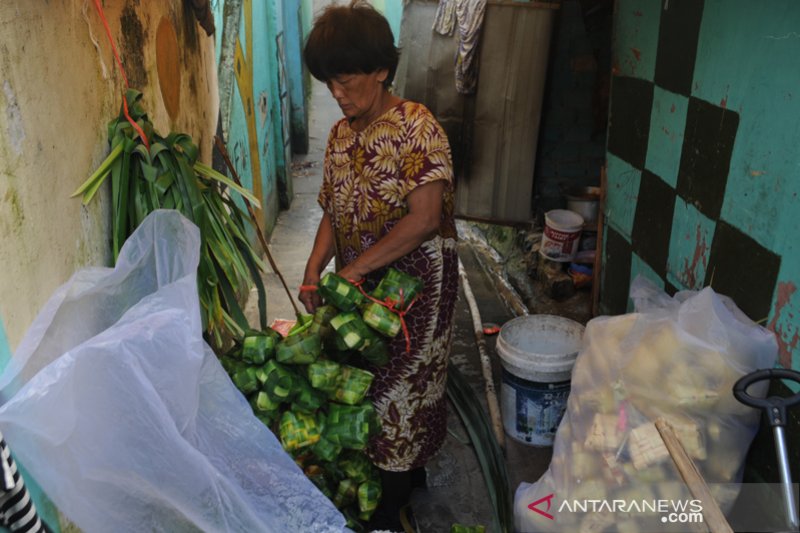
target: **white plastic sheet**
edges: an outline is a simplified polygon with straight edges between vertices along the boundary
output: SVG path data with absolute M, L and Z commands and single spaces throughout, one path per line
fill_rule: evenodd
M 730 300 L 708 288 L 698 291 L 683 291 L 671 297 L 642 278 L 637 278 L 630 289 L 636 312 L 618 316 L 596 318 L 587 323 L 582 348 L 576 360 L 566 413 L 555 436 L 552 462 L 547 472 L 534 484 L 522 483 L 516 491 L 514 508 L 517 531 L 689 531 L 690 524 L 668 522 L 683 516 L 668 514 L 692 499 L 653 423 L 660 417 L 669 422 L 711 489 L 716 503 L 725 511 L 737 497 L 743 461 L 758 427 L 760 412 L 739 403 L 731 394 L 735 381 L 756 369 L 774 367 L 778 347 L 773 333 L 753 323 Z M 748 389 L 751 394 L 764 396 L 767 384 L 763 382 Z M 686 519 L 699 506 L 686 505 Z M 668 512 L 651 512 L 652 503 Z
M 305 476 L 281 447 L 274 435 L 257 419 L 202 338 L 196 275 L 201 240 L 197 227 L 175 211 L 155 211 L 125 243 L 115 269 L 93 268 L 78 272 L 52 296 L 30 328 L 0 380 L 0 426 L 14 452 L 65 516 L 86 532 L 188 531 L 229 532 L 286 531 L 307 532 L 344 531 L 345 519 Z

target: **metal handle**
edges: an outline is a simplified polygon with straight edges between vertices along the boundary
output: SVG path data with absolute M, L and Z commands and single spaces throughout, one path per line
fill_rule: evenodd
M 737 400 L 746 405 L 764 410 L 773 429 L 776 451 L 782 484 L 786 515 L 786 521 L 792 531 L 798 531 L 798 516 L 797 507 L 795 503 L 787 451 L 785 442 L 784 427 L 786 423 L 786 409 L 800 403 L 800 392 L 786 398 L 775 396 L 764 398 L 757 398 L 747 393 L 747 388 L 752 384 L 766 380 L 781 379 L 787 379 L 796 383 L 800 384 L 800 372 L 787 369 L 763 369 L 744 376 L 737 381 L 733 388 L 733 393 Z
M 786 422 L 786 409 L 800 403 L 800 392 L 788 397 L 771 396 L 766 398 L 756 398 L 747 392 L 748 387 L 758 382 L 776 379 L 787 379 L 800 385 L 800 373 L 794 370 L 773 368 L 758 370 L 742 377 L 734 384 L 733 393 L 737 400 L 746 405 L 764 410 L 772 426 L 784 426 Z

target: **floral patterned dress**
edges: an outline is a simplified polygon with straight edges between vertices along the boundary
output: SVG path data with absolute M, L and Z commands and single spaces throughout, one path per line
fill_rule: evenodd
M 446 435 L 446 389 L 447 361 L 450 349 L 454 308 L 458 290 L 458 264 L 453 208 L 453 176 L 450 150 L 445 133 L 428 109 L 421 104 L 405 101 L 391 108 L 360 132 L 353 131 L 345 118 L 333 125 L 326 149 L 323 182 L 318 202 L 331 219 L 335 236 L 337 270 L 351 262 L 385 235 L 408 211 L 406 196 L 418 186 L 438 180 L 446 181 L 442 218 L 438 234 L 389 266 L 424 280 L 424 290 L 405 317 L 410 337 L 410 352 L 402 332 L 389 342 L 390 360 L 385 366 L 368 368 L 376 375 L 369 393 L 382 422 L 382 433 L 371 440 L 367 452 L 373 463 L 387 471 L 404 471 L 423 466 L 440 447 Z M 386 272 L 382 269 L 367 276 L 365 290 L 371 290 Z

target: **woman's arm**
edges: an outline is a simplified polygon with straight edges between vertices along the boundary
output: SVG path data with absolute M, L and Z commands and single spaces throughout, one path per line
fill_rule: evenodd
M 328 213 L 323 213 L 315 238 L 312 250 L 306 265 L 303 282 L 303 286 L 316 286 L 320 279 L 320 274 L 334 256 L 335 252 L 335 244 L 332 223 Z M 321 299 L 316 291 L 305 290 L 301 290 L 298 298 L 304 305 L 308 312 L 313 312 L 321 303 Z
M 442 179 L 417 186 L 406 198 L 409 212 L 382 238 L 378 242 L 337 273 L 346 279 L 359 280 L 369 273 L 389 264 L 407 254 L 437 233 L 440 223 L 445 183 Z

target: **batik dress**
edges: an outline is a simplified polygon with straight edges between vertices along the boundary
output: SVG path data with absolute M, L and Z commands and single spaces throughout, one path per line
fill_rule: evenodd
M 353 131 L 345 118 L 332 127 L 326 150 L 323 182 L 318 201 L 332 221 L 335 238 L 337 269 L 344 267 L 380 240 L 408 212 L 407 195 L 417 187 L 439 180 L 446 182 L 441 222 L 438 234 L 389 266 L 423 280 L 425 289 L 405 316 L 410 338 L 410 352 L 402 332 L 389 342 L 390 361 L 382 367 L 368 367 L 376 375 L 370 391 L 372 401 L 381 418 L 382 432 L 368 443 L 367 454 L 377 466 L 389 471 L 405 471 L 424 465 L 440 447 L 446 435 L 446 373 L 452 334 L 453 314 L 458 288 L 458 263 L 453 215 L 453 176 L 450 150 L 445 133 L 428 109 L 420 104 L 404 101 L 391 108 L 360 132 Z M 370 291 L 384 275 L 385 268 L 368 275 L 364 288 Z

